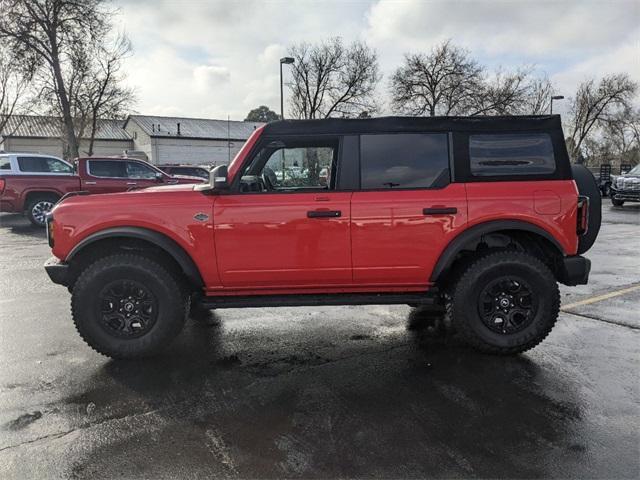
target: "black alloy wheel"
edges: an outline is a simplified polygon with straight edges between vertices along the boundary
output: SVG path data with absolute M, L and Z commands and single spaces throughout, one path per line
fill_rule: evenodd
M 481 292 L 477 300 L 479 314 L 482 321 L 489 330 L 501 334 L 512 334 L 523 330 L 534 320 L 539 303 L 528 284 L 522 279 L 515 277 L 501 277 L 490 282 Z
M 145 286 L 138 282 L 129 280 L 117 280 L 106 285 L 99 294 L 100 303 L 99 303 L 101 322 L 101 327 L 108 333 L 120 338 L 136 338 L 146 334 L 156 322 L 158 314 L 158 303 L 156 298 Z

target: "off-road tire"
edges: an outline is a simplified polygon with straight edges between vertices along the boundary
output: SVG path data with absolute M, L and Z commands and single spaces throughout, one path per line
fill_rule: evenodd
M 588 197 L 589 201 L 588 227 L 586 233 L 578 237 L 578 254 L 582 254 L 589 250 L 596 241 L 601 225 L 601 216 L 602 194 L 593 174 L 583 165 L 574 164 L 571 167 L 573 178 L 577 186 L 580 195 Z
M 520 353 L 535 347 L 549 334 L 558 317 L 560 305 L 560 296 L 557 283 L 551 270 L 537 258 L 529 254 L 515 251 L 500 251 L 487 254 L 470 263 L 451 288 L 451 300 L 448 304 L 448 310 L 454 328 L 464 341 L 482 352 L 503 355 L 510 355 Z M 522 330 L 511 334 L 505 333 L 496 333 L 488 328 L 481 319 L 479 308 L 479 300 L 482 289 L 490 282 L 500 277 L 514 275 L 525 279 L 532 288 L 532 294 L 537 296 L 538 305 L 532 321 Z
M 620 207 L 624 205 L 624 201 L 623 200 L 619 200 L 612 198 L 611 199 L 612 205 Z
M 45 220 L 43 216 L 38 214 L 35 210 L 38 206 L 46 206 L 50 210 L 60 198 L 52 194 L 38 194 L 29 199 L 25 207 L 25 213 L 30 222 L 35 226 L 41 228 L 45 227 Z
M 116 359 L 128 359 L 145 357 L 156 354 L 166 346 L 180 333 L 189 310 L 189 295 L 182 281 L 174 275 L 158 261 L 141 255 L 131 254 L 114 254 L 100 259 L 88 266 L 80 275 L 73 288 L 71 303 L 72 318 L 80 335 L 89 346 L 103 355 Z M 101 324 L 100 303 L 99 294 L 104 286 L 116 280 L 131 280 L 144 285 L 152 294 L 157 302 L 157 316 L 149 331 L 136 338 L 120 338 L 107 332 Z

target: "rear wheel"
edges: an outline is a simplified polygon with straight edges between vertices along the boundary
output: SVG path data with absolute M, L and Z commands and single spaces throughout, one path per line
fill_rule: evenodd
M 469 264 L 452 289 L 450 309 L 454 327 L 467 343 L 484 352 L 498 354 L 516 354 L 532 348 L 541 342 L 553 328 L 558 315 L 560 303 L 559 291 L 555 278 L 549 268 L 536 258 L 526 253 L 513 251 L 501 251 L 486 255 Z
M 177 336 L 184 324 L 189 307 L 189 296 L 180 281 L 159 263 L 149 258 L 132 254 L 116 254 L 98 260 L 83 271 L 74 286 L 72 294 L 72 316 L 78 332 L 88 345 L 101 354 L 118 359 L 142 357 L 155 354 Z
M 619 200 L 612 198 L 611 201 L 614 206 L 622 206 L 624 205 L 624 201 L 623 200 Z
M 46 216 L 51 210 L 59 198 L 57 196 L 44 194 L 35 196 L 29 199 L 25 209 L 27 217 L 32 224 L 39 227 L 45 227 Z

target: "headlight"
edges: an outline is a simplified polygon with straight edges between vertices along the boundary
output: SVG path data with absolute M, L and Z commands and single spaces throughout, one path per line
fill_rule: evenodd
M 52 248 L 54 247 L 54 243 L 53 220 L 53 214 L 51 213 L 47 213 L 46 216 L 45 220 L 46 232 L 49 246 Z
M 616 180 L 616 188 L 620 189 L 623 188 L 624 182 L 624 177 L 617 177 Z

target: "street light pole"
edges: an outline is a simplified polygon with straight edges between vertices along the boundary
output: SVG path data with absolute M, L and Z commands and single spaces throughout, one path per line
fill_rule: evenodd
M 283 73 L 282 64 L 294 64 L 295 59 L 291 57 L 284 57 L 280 59 L 280 100 L 281 120 L 285 119 L 284 118 L 283 95 Z
M 564 99 L 564 96 L 560 95 L 554 95 L 556 96 L 551 96 L 550 109 L 550 114 L 553 114 L 553 101 L 556 100 L 560 100 Z

